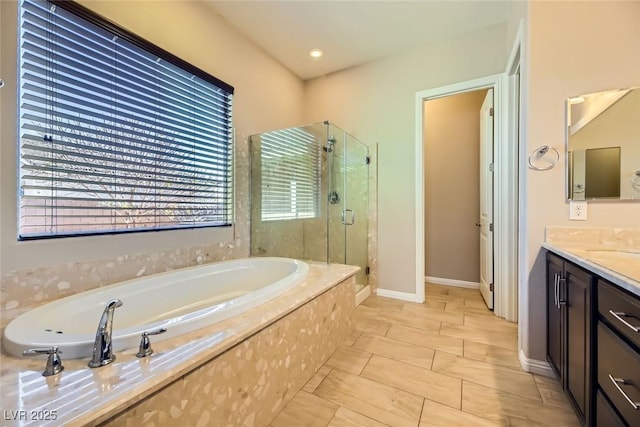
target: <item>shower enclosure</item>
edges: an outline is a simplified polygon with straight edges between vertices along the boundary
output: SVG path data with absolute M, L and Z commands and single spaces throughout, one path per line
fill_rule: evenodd
M 370 193 L 375 186 L 375 174 L 372 160 L 375 147 L 363 143 L 331 123 L 324 122 L 306 126 L 273 131 L 250 136 L 251 188 L 251 256 L 279 256 L 323 262 L 356 265 L 362 267 L 355 280 L 360 288 L 368 285 L 372 254 L 370 239 L 370 216 L 375 216 L 375 200 L 370 197 Z

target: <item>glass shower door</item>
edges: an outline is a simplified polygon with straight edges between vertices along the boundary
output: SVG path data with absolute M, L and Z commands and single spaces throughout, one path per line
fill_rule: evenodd
M 328 131 L 328 139 L 336 139 L 332 155 L 328 160 L 334 164 L 328 163 L 329 191 L 327 202 L 329 238 L 328 251 L 329 262 L 360 266 L 361 270 L 356 274 L 356 283 L 362 287 L 368 284 L 367 268 L 368 264 L 368 212 L 369 202 L 368 187 L 369 183 L 368 146 L 334 126 L 329 124 Z
M 345 264 L 361 266 L 361 270 L 356 274 L 356 283 L 359 287 L 368 285 L 368 220 L 369 198 L 369 159 L 368 146 L 359 141 L 350 135 L 345 134 L 344 179 L 344 188 L 345 198 L 343 219 L 345 238 Z

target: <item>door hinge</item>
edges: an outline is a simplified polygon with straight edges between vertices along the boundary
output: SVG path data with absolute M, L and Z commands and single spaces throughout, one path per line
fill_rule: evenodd
M 489 164 L 489 170 L 490 172 L 494 172 L 494 164 L 493 162 Z
M 492 293 L 494 290 L 494 283 L 490 283 L 489 285 L 489 289 Z
M 494 115 L 494 109 L 492 106 L 489 111 L 489 114 L 492 118 Z
M 365 268 L 365 274 L 368 275 L 370 274 L 370 268 L 371 267 L 367 266 Z
M 365 161 L 365 162 L 368 166 L 371 162 L 371 160 L 370 156 L 366 156 Z
M 491 223 L 489 225 L 489 231 L 492 232 L 494 231 L 494 225 L 495 224 Z

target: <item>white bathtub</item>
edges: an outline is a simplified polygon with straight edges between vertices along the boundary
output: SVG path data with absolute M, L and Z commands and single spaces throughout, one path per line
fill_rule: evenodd
M 113 323 L 113 352 L 138 348 L 141 332 L 162 327 L 167 329 L 166 333 L 153 337 L 154 342 L 178 336 L 228 318 L 261 304 L 289 290 L 303 281 L 308 273 L 309 266 L 301 261 L 284 258 L 248 258 L 192 267 L 127 281 L 56 300 L 36 308 L 16 318 L 6 327 L 3 337 L 3 350 L 15 356 L 22 356 L 23 351 L 30 348 L 58 346 L 65 358 L 79 358 L 90 357 L 98 323 L 107 302 L 115 297 L 123 302 L 122 307 L 116 308 Z

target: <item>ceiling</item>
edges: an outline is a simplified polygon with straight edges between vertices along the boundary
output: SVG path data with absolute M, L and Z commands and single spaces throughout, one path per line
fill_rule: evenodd
M 231 1 L 207 0 L 208 4 L 227 21 L 282 64 L 304 80 L 323 75 L 418 47 L 429 42 L 449 38 L 478 29 L 507 21 L 513 1 L 463 0 L 435 1 L 431 0 L 395 1 L 354 0 L 348 1 L 291 0 Z M 308 55 L 312 47 L 324 50 L 324 56 L 316 61 Z

